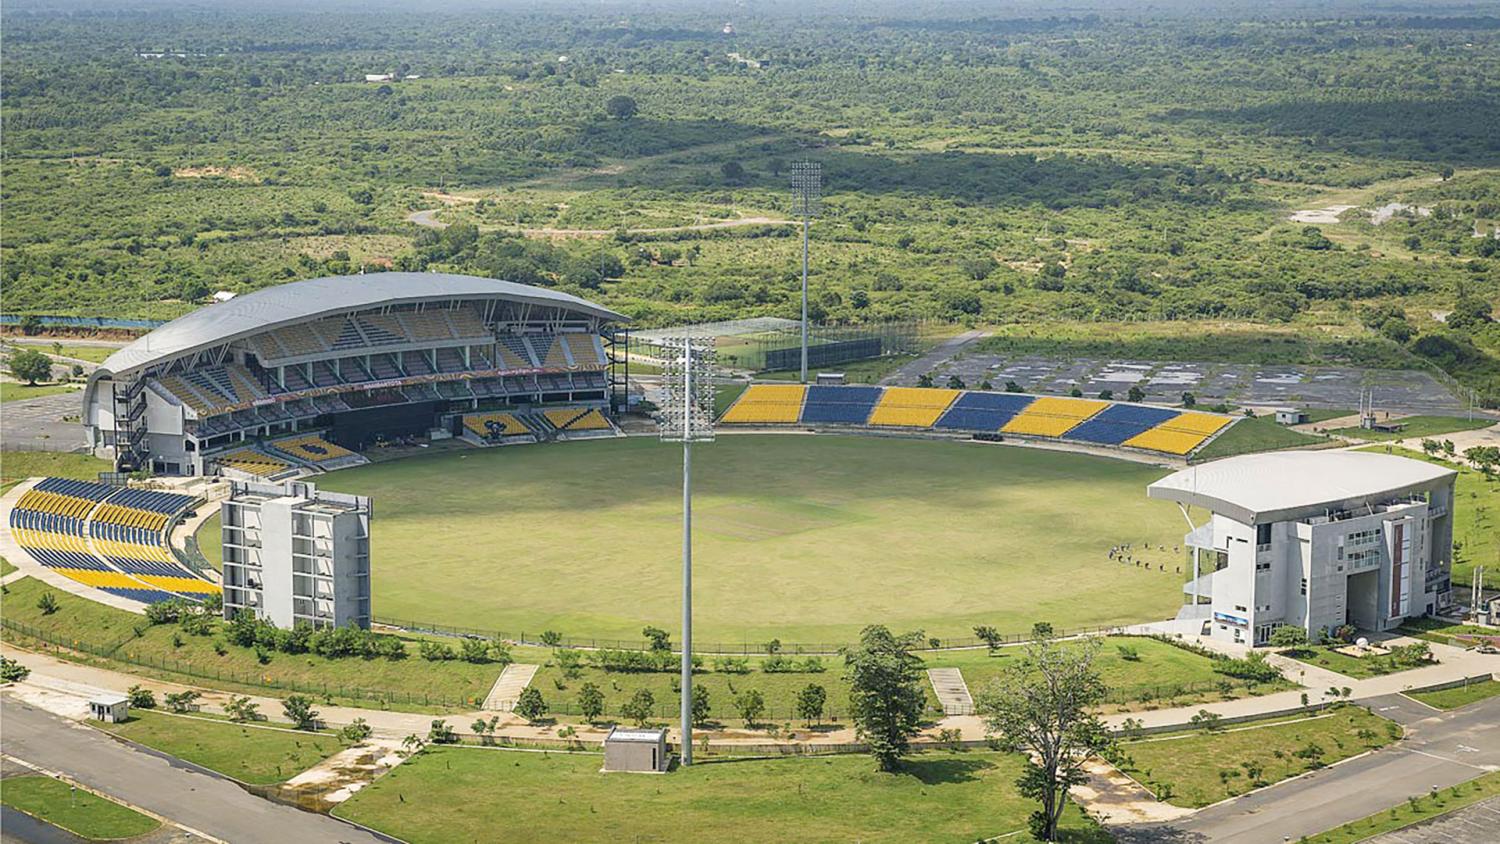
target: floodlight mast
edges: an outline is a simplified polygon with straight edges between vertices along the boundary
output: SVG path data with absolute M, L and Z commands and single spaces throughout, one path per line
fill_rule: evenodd
M 810 221 L 817 214 L 821 196 L 821 164 L 803 161 L 792 164 L 792 180 L 794 211 L 802 220 L 801 348 L 800 369 L 800 382 L 806 384 L 808 379 L 808 268 Z
M 713 391 L 711 377 L 713 347 L 711 338 L 682 336 L 668 340 L 666 346 L 665 392 L 660 434 L 663 441 L 682 441 L 683 447 L 682 627 L 681 648 L 681 765 L 692 765 L 692 589 L 691 446 L 694 441 L 707 442 L 713 439 Z

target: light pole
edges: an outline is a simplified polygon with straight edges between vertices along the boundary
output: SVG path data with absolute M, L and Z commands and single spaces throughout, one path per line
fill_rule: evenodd
M 711 377 L 714 349 L 712 338 L 684 336 L 667 340 L 664 346 L 663 406 L 659 422 L 661 440 L 683 443 L 682 622 L 681 649 L 681 765 L 692 765 L 692 590 L 691 445 L 695 442 L 711 442 L 714 438 L 714 391 Z
M 806 384 L 808 379 L 808 266 L 810 221 L 819 211 L 822 184 L 820 163 L 804 161 L 794 163 L 791 168 L 791 182 L 793 193 L 793 213 L 802 219 L 802 277 L 801 300 L 801 351 L 800 382 Z

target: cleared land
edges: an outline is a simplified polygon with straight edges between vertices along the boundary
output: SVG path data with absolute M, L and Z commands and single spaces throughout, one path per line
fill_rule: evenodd
M 1389 743 L 1400 735 L 1394 723 L 1356 707 L 1344 707 L 1321 716 L 1264 725 L 1237 725 L 1218 732 L 1199 731 L 1124 743 L 1120 748 L 1129 761 L 1123 768 L 1169 803 L 1190 808 L 1201 807 Z
M 1194 461 L 1201 462 L 1242 454 L 1284 449 L 1305 447 L 1327 442 L 1327 438 L 1303 433 L 1278 424 L 1271 417 L 1256 417 L 1242 420 L 1214 439 L 1193 455 Z
M 492 839 L 503 828 L 506 841 L 759 841 L 968 842 L 1021 830 L 1011 841 L 1026 841 L 1026 817 L 1035 807 L 1017 795 L 1013 783 L 1020 770 L 1019 757 L 990 752 L 924 753 L 911 758 L 899 774 L 879 774 L 868 757 L 854 756 L 704 763 L 673 773 L 670 787 L 657 777 L 601 774 L 601 756 L 507 752 L 459 748 L 431 749 L 393 770 L 337 809 L 335 814 L 415 843 Z M 1104 842 L 1109 836 L 1088 827 L 1076 809 L 1065 814 L 1069 842 Z
M 0 493 L 26 478 L 36 476 L 53 476 L 85 480 L 97 480 L 97 474 L 102 471 L 109 471 L 111 467 L 109 462 L 89 455 L 60 452 L 4 451 L 0 456 Z
M 852 437 L 734 435 L 695 451 L 695 612 L 699 642 L 846 642 L 869 622 L 942 635 L 967 635 L 976 623 L 1018 633 L 1043 618 L 1061 630 L 1169 616 L 1180 603 L 1180 527 L 1172 508 L 1146 500 L 1144 489 L 1162 470 L 1122 461 L 1002 446 Z M 373 496 L 377 509 L 372 538 L 376 614 L 386 618 L 433 620 L 514 634 L 552 629 L 569 636 L 614 636 L 637 639 L 644 624 L 676 629 L 680 532 L 680 449 L 644 438 L 463 452 L 368 466 L 327 475 L 319 485 Z M 1127 542 L 1154 546 L 1150 571 L 1108 560 L 1110 546 Z
M 1445 710 L 1458 708 L 1500 694 L 1500 683 L 1492 679 L 1454 688 L 1424 692 L 1408 692 L 1408 696 L 1430 706 Z
M 6 778 L 0 791 L 0 803 L 71 832 L 85 839 L 96 840 L 131 838 L 149 833 L 161 826 L 157 820 L 83 790 L 74 791 L 68 783 L 43 775 L 24 775 Z
M 120 736 L 251 784 L 269 784 L 283 781 L 312 766 L 341 749 L 338 739 L 326 735 L 236 724 L 202 718 L 177 716 L 149 711 L 132 710 L 132 720 L 119 724 L 103 724 L 101 728 Z
M 1380 441 L 1391 441 L 1422 437 L 1434 437 L 1455 432 L 1481 429 L 1495 425 L 1494 420 L 1486 418 L 1471 420 L 1457 417 L 1421 415 L 1391 420 L 1400 423 L 1404 426 L 1400 433 L 1390 433 L 1364 429 L 1359 427 L 1347 427 L 1329 430 L 1330 434 L 1365 440 Z

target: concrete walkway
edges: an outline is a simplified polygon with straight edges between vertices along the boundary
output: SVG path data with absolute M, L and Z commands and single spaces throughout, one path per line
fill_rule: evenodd
M 511 712 L 521 693 L 530 683 L 540 666 L 532 664 L 512 664 L 506 666 L 496 681 L 485 700 L 483 709 L 501 712 Z
M 974 703 L 960 669 L 956 668 L 934 668 L 927 671 L 928 678 L 937 699 L 946 715 L 971 715 L 975 714 Z
M 951 359 L 969 345 L 989 336 L 992 332 L 986 330 L 974 329 L 963 333 L 942 342 L 928 352 L 900 367 L 895 371 L 881 380 L 881 385 L 914 385 L 921 375 L 928 373 L 941 364 Z

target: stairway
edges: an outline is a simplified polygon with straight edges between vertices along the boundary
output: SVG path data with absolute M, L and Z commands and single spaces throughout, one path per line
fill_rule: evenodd
M 489 711 L 511 711 L 521 693 L 529 684 L 540 667 L 534 664 L 512 664 L 505 667 L 486 698 L 482 709 Z
M 975 712 L 973 701 L 960 669 L 956 668 L 934 668 L 928 670 L 928 678 L 945 715 L 971 715 Z

